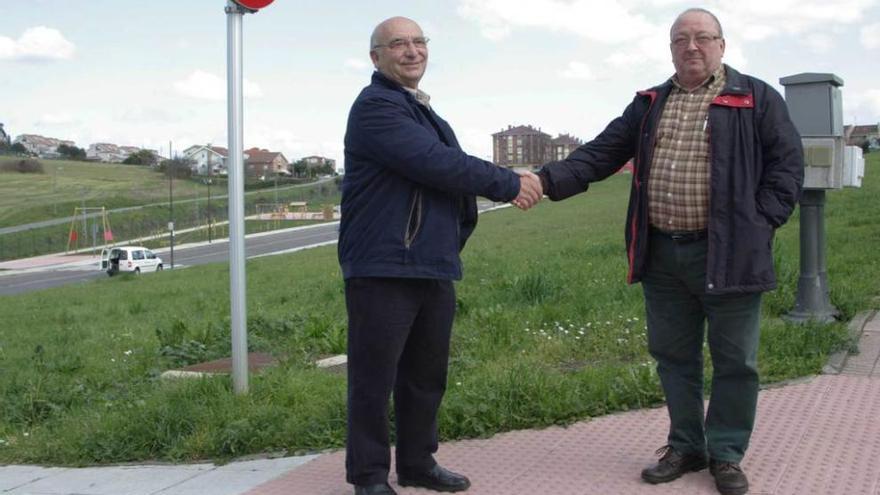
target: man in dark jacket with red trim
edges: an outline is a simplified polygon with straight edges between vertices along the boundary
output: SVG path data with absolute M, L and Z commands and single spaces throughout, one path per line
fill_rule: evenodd
M 780 94 L 765 83 L 722 64 L 725 42 L 719 20 L 705 9 L 687 9 L 672 24 L 670 45 L 676 74 L 660 86 L 638 93 L 633 102 L 592 141 L 584 144 L 563 161 L 548 164 L 539 172 L 545 193 L 554 201 L 585 191 L 591 183 L 609 177 L 632 158 L 634 169 L 625 235 L 629 262 L 628 282 L 642 282 L 646 306 L 649 350 L 658 363 L 657 368 L 666 397 L 670 421 L 668 440 L 659 463 L 642 471 L 642 478 L 649 483 L 663 483 L 709 466 L 719 492 L 729 495 L 747 493 L 748 481 L 740 466 L 753 428 L 759 383 L 756 360 L 758 347 L 761 293 L 776 287 L 771 244 L 775 230 L 787 221 L 799 197 L 803 179 L 802 143 Z M 707 413 L 703 406 L 703 344 L 707 321 L 709 347 L 713 364 L 712 391 Z
M 450 337 L 456 303 L 453 281 L 462 277 L 459 253 L 477 223 L 476 194 L 498 201 L 512 201 L 524 208 L 541 199 L 539 179 L 533 174 L 520 175 L 463 153 L 450 126 L 434 112 L 428 95 L 417 87 L 427 66 L 427 39 L 415 21 L 397 16 L 378 24 L 371 38 L 370 54 L 377 71 L 351 107 L 345 139 L 345 173 L 342 185 L 342 213 L 338 251 L 344 279 L 348 321 L 348 429 L 346 464 L 347 481 L 355 485 L 355 495 L 391 495 L 396 493 L 387 481 L 390 468 L 388 401 L 393 391 L 396 429 L 396 468 L 399 484 L 447 492 L 465 491 L 471 484 L 466 477 L 444 469 L 432 458 L 438 447 L 437 413 L 445 390 Z

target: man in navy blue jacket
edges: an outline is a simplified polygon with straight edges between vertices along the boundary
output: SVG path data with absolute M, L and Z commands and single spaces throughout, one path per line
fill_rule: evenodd
M 642 283 L 646 306 L 648 349 L 657 362 L 657 369 L 666 397 L 671 426 L 660 462 L 642 471 L 642 479 L 652 484 L 669 482 L 688 472 L 710 468 L 718 490 L 725 495 L 741 495 L 748 491 L 748 480 L 741 466 L 754 424 L 759 381 L 757 367 L 761 293 L 776 287 L 772 251 L 773 232 L 788 220 L 799 197 L 803 178 L 803 155 L 801 141 L 781 96 L 767 84 L 721 63 L 726 43 L 717 17 L 703 9 L 688 9 L 677 18 L 670 31 L 670 47 L 676 74 L 659 86 L 638 93 L 632 103 L 593 140 L 581 146 L 563 161 L 548 164 L 539 172 L 545 193 L 554 201 L 588 190 L 589 184 L 610 176 L 632 158 L 634 169 L 625 236 L 630 267 L 627 281 Z M 712 390 L 707 412 L 703 405 L 703 342 L 707 337 L 713 365 Z
M 471 484 L 466 477 L 444 469 L 432 458 L 438 447 L 437 413 L 445 390 L 449 345 L 456 301 L 452 281 L 462 277 L 459 253 L 477 223 L 476 195 L 528 207 L 540 199 L 540 181 L 532 174 L 521 175 L 463 153 L 450 126 L 432 110 L 428 95 L 418 88 L 428 60 L 427 39 L 415 21 L 396 16 L 379 24 L 371 36 L 370 55 L 376 69 L 370 85 L 363 89 L 351 108 L 345 139 L 345 173 L 342 185 L 342 209 L 338 253 L 344 278 L 348 321 L 348 430 L 346 464 L 347 481 L 355 485 L 355 495 L 395 494 L 387 482 L 390 466 L 387 402 L 393 392 L 396 429 L 396 468 L 399 484 L 448 492 L 465 491 Z

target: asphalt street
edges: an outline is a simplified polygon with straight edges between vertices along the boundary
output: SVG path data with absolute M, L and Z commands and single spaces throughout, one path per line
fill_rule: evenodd
M 69 284 L 82 283 L 108 275 L 98 267 L 98 260 L 85 263 L 63 264 L 29 270 L 22 270 L 0 275 L 0 295 L 8 295 L 21 293 Z M 252 235 L 248 236 L 245 243 L 246 254 L 248 258 L 284 253 L 296 249 L 335 242 L 338 235 L 338 222 L 329 223 Z M 189 245 L 175 248 L 174 257 L 175 269 L 211 263 L 228 261 L 229 252 L 228 239 L 222 239 L 209 244 Z M 163 260 L 166 270 L 172 265 L 168 248 L 156 251 Z

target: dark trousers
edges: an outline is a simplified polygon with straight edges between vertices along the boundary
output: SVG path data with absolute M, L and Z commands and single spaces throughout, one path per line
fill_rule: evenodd
M 364 485 L 386 482 L 390 467 L 388 408 L 389 398 L 393 392 L 396 433 L 396 468 L 398 472 L 414 472 L 429 469 L 435 465 L 433 454 L 438 449 L 437 413 L 445 391 L 450 337 L 455 309 L 455 295 L 453 282 L 446 280 L 389 278 L 351 278 L 344 283 L 349 324 L 348 331 L 348 429 L 346 457 L 346 478 L 349 483 Z
M 657 369 L 666 397 L 670 421 L 668 444 L 682 453 L 705 453 L 719 461 L 740 462 L 746 451 L 754 424 L 759 382 L 757 370 L 757 350 L 759 341 L 760 293 L 713 295 L 706 294 L 706 268 L 707 240 L 680 243 L 660 234 L 651 233 L 649 264 L 642 282 L 646 305 L 649 351 L 658 363 Z M 713 367 L 712 388 L 708 409 L 704 417 L 703 382 L 703 344 L 708 320 L 708 344 Z

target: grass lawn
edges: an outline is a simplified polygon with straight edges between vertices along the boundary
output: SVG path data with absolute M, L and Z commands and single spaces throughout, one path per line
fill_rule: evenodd
M 184 461 L 209 458 L 222 459 L 265 451 L 299 452 L 343 446 L 345 422 L 345 377 L 314 370 L 313 359 L 345 351 L 344 291 L 334 246 L 248 261 L 248 325 L 250 350 L 270 352 L 280 359 L 280 365 L 252 378 L 248 396 L 233 396 L 228 377 L 166 382 L 157 378 L 164 369 L 229 355 L 228 271 L 224 263 L 140 277 L 125 276 L 28 294 L 0 297 L 4 326 L 0 339 L 0 463 L 40 463 L 74 465 L 147 460 Z M 545 203 L 526 213 L 511 208 L 481 216 L 479 227 L 465 250 L 465 279 L 457 285 L 458 307 L 452 346 L 448 393 L 439 414 L 442 439 L 488 436 L 500 431 L 567 423 L 600 414 L 658 404 L 662 398 L 654 365 L 646 351 L 643 303 L 640 286 L 626 286 L 622 231 L 630 177 L 618 176 L 593 186 L 590 192 L 560 203 Z M 829 192 L 827 209 L 828 271 L 832 298 L 846 321 L 858 311 L 878 306 L 880 264 L 874 250 L 880 241 L 880 154 L 869 155 L 864 188 Z M 778 318 L 793 307 L 798 275 L 798 219 L 794 219 L 777 233 L 776 258 L 780 289 L 765 295 L 759 362 L 764 383 L 818 373 L 830 352 L 848 345 L 844 324 L 792 326 Z
M 163 174 L 145 166 L 61 160 L 40 160 L 44 168 L 45 174 L 0 173 L 0 227 L 10 226 L 72 215 L 75 207 L 80 206 L 85 202 L 87 206 L 104 206 L 109 209 L 119 207 L 168 201 L 168 180 Z M 176 180 L 174 186 L 175 197 L 182 199 L 195 197 L 201 187 L 196 182 Z M 0 157 L 0 162 L 13 161 L 21 158 Z

